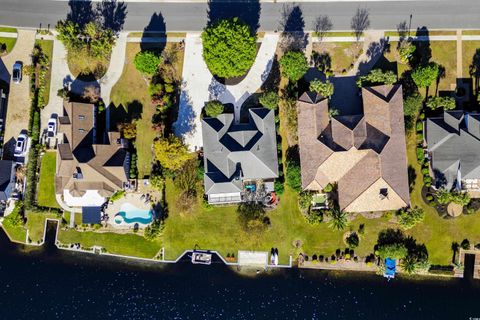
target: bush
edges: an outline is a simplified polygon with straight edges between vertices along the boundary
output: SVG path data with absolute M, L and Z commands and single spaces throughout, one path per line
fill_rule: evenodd
M 323 189 L 322 191 L 326 193 L 329 193 L 333 191 L 333 185 L 330 183 L 328 183 Z
M 434 197 L 433 196 L 429 194 L 429 195 L 426 196 L 426 200 L 430 202 L 433 201 Z
M 425 175 L 423 178 L 423 180 L 424 184 L 429 183 L 431 184 L 432 180 L 433 179 L 429 176 Z
M 274 189 L 275 193 L 279 195 L 283 194 L 284 190 L 284 186 L 283 182 L 282 182 L 278 179 L 276 179 L 274 183 Z
M 313 210 L 304 216 L 309 224 L 313 225 L 317 225 L 323 221 L 323 213 L 317 210 Z
M 110 196 L 109 200 L 113 202 L 118 200 L 122 198 L 125 194 L 125 190 L 119 190 L 117 191 Z
M 422 108 L 423 98 L 420 94 L 416 93 L 412 95 L 407 97 L 404 101 L 404 115 L 410 117 L 416 117 Z
M 416 123 L 416 131 L 419 132 L 423 132 L 423 123 L 420 121 Z
M 208 67 L 212 74 L 224 78 L 230 78 L 244 75 L 254 63 L 256 56 L 256 36 L 251 33 L 249 26 L 237 18 L 218 21 L 205 29 L 202 34 L 203 46 L 203 57 Z
M 153 52 L 149 51 L 141 51 L 136 54 L 134 60 L 134 64 L 137 70 L 142 73 L 150 76 L 154 75 L 157 71 L 159 66 L 162 61 L 162 58 Z
M 3 224 L 12 226 L 13 227 L 19 227 L 24 225 L 23 208 L 23 204 L 21 201 L 17 201 L 13 210 L 8 216 L 4 218 Z
M 288 78 L 291 82 L 295 83 L 302 78 L 304 74 L 308 71 L 309 66 L 306 58 L 303 52 L 297 51 L 289 51 L 283 55 L 279 62 L 281 69 L 282 75 Z
M 207 102 L 205 105 L 205 114 L 209 117 L 216 117 L 224 112 L 224 106 L 220 101 L 216 100 L 214 100 Z
M 300 208 L 305 210 L 310 208 L 311 204 L 313 200 L 313 193 L 312 193 L 308 191 L 304 191 L 299 194 L 299 200 L 298 198 L 299 206 Z
M 427 175 L 429 175 L 429 169 L 427 168 L 422 168 L 421 171 L 424 176 Z
M 329 99 L 333 94 L 334 92 L 334 88 L 333 84 L 328 81 L 324 82 L 321 81 L 317 79 L 315 79 L 310 82 L 309 90 L 320 94 L 324 97 Z
M 359 239 L 360 241 L 358 234 L 354 232 L 353 232 L 346 238 L 346 242 L 349 247 L 349 248 L 354 249 L 359 246 Z
M 417 133 L 416 138 L 418 143 L 422 143 L 423 141 L 423 134 L 421 133 Z
M 275 110 L 278 108 L 279 98 L 278 93 L 273 91 L 267 91 L 269 92 L 264 92 L 259 98 L 259 103 L 264 107 L 271 110 Z
M 470 243 L 468 239 L 464 239 L 461 243 L 460 245 L 462 249 L 467 250 L 471 249 L 470 248 Z
M 443 108 L 445 110 L 451 110 L 455 109 L 456 105 L 455 100 L 453 97 L 441 97 L 433 96 L 435 97 L 430 97 L 427 103 L 426 102 L 427 107 L 431 109 L 431 110 L 435 110 L 439 108 Z
M 287 159 L 286 168 L 286 181 L 289 186 L 294 190 L 299 193 L 302 189 L 301 170 L 300 165 L 294 161 L 288 161 Z
M 437 80 L 439 73 L 439 65 L 433 62 L 432 62 L 425 66 L 420 66 L 415 69 L 411 74 L 412 79 L 417 86 L 417 87 L 422 88 L 430 86 L 433 82 Z
M 155 219 L 150 225 L 146 227 L 144 231 L 144 235 L 145 239 L 152 241 L 158 238 L 161 234 L 163 230 L 164 226 L 163 222 L 159 219 Z
M 403 243 L 391 243 L 393 244 L 388 244 L 380 245 L 378 248 L 378 256 L 379 256 L 383 259 L 389 258 L 396 259 L 402 259 L 406 257 L 408 253 L 407 249 Z
M 374 85 L 379 84 L 391 85 L 397 82 L 397 75 L 392 71 L 385 71 L 385 72 L 380 69 L 373 69 L 375 70 L 371 70 L 369 74 L 362 76 L 359 77 L 357 81 L 357 86 L 359 87 L 370 86 Z
M 417 147 L 416 150 L 416 152 L 418 163 L 423 164 L 423 163 L 425 159 L 424 151 L 422 147 Z
M 398 215 L 399 217 L 399 222 L 400 224 L 405 230 L 413 227 L 418 223 L 423 221 L 425 217 L 425 214 L 423 209 L 416 207 L 415 208 L 407 210 L 404 209 L 400 210 Z

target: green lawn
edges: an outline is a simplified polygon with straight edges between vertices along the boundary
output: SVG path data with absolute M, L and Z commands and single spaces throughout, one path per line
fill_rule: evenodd
M 463 30 L 462 33 L 462 35 L 480 35 L 480 30 Z
M 26 230 L 24 226 L 16 227 L 12 226 L 4 221 L 2 226 L 4 230 L 12 241 L 21 242 L 21 243 L 25 243 L 26 239 Z
M 0 32 L 6 32 L 13 33 L 17 33 L 17 29 L 13 27 L 7 27 L 1 26 L 0 28 Z
M 5 44 L 6 46 L 6 52 L 3 53 L 3 55 L 5 55 L 11 52 L 16 42 L 17 38 L 4 37 L 0 37 L 0 44 Z
M 136 43 L 128 43 L 126 50 L 126 62 L 122 75 L 120 79 L 113 88 L 111 94 L 111 101 L 114 106 L 111 115 L 112 126 L 115 123 L 129 121 L 132 119 L 137 119 L 137 128 L 136 145 L 138 157 L 137 164 L 139 175 L 139 179 L 150 174 L 153 155 L 152 152 L 152 143 L 157 134 L 152 127 L 152 118 L 155 112 L 155 107 L 151 103 L 151 99 L 148 92 L 148 86 L 147 81 L 136 69 L 133 63 L 135 55 L 140 51 L 140 44 Z M 182 71 L 183 57 L 183 52 L 178 52 L 176 67 L 177 74 L 181 75 Z M 164 44 L 151 44 L 152 49 Z M 172 43 L 167 43 L 167 47 L 172 45 Z
M 138 235 L 132 234 L 101 233 L 97 232 L 86 232 L 76 231 L 72 229 L 58 231 L 59 235 L 58 239 L 62 244 L 80 243 L 82 247 L 91 247 L 95 245 L 103 247 L 110 253 L 148 258 L 153 258 L 158 253 L 162 246 L 161 240 L 151 241 L 146 240 L 144 237 Z
M 449 91 L 452 90 L 451 85 L 455 85 L 457 76 L 456 69 L 456 41 L 431 41 L 430 45 L 432 52 L 432 56 L 431 60 L 439 64 L 445 68 L 445 76 L 441 78 L 438 86 L 438 90 L 445 90 Z
M 153 141 L 157 134 L 152 128 L 151 120 L 155 112 L 155 107 L 151 104 L 150 97 L 148 93 L 148 86 L 142 75 L 136 69 L 133 63 L 136 53 L 140 51 L 140 45 L 136 43 L 128 43 L 126 51 L 126 62 L 122 75 L 120 79 L 113 88 L 111 94 L 111 101 L 117 109 L 113 112 L 111 112 L 113 121 L 122 122 L 121 116 L 115 119 L 115 112 L 119 115 L 124 115 L 126 111 L 129 118 L 138 118 L 137 129 L 136 147 L 138 156 L 137 165 L 140 179 L 150 173 L 151 163 L 153 155 L 151 149 Z
M 454 30 L 429 30 L 428 33 L 429 36 L 448 35 L 456 35 L 456 31 Z M 385 31 L 384 35 L 387 36 L 399 36 L 399 35 L 398 31 Z M 412 30 L 410 34 L 412 36 L 418 35 L 417 34 L 416 30 Z M 423 35 L 421 32 L 420 35 Z
M 44 53 L 48 56 L 49 60 L 49 68 L 46 75 L 46 84 L 44 94 L 44 104 L 47 105 L 49 101 L 50 86 L 51 72 L 51 65 L 53 57 L 53 41 L 51 40 L 35 40 L 36 44 L 40 45 Z
M 462 65 L 463 71 L 463 77 L 466 78 L 470 77 L 470 66 L 472 65 L 474 54 L 475 56 L 476 50 L 480 49 L 480 41 L 476 40 L 472 41 L 468 41 L 464 40 L 463 42 L 462 40 L 462 57 L 463 67 Z
M 37 201 L 39 206 L 45 207 L 56 208 L 60 208 L 56 200 L 55 195 L 55 186 L 56 156 L 56 152 L 52 151 L 47 151 L 44 155 L 41 162 L 40 175 L 37 194 Z
M 27 221 L 26 226 L 29 232 L 29 239 L 34 243 L 38 243 L 42 241 L 44 236 L 45 222 L 47 218 L 60 219 L 58 214 L 45 212 L 26 212 Z

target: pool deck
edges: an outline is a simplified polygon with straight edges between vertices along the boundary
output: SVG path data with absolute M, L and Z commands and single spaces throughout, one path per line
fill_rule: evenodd
M 115 228 L 132 229 L 135 223 L 127 223 L 123 221 L 120 225 L 115 222 L 115 215 L 121 211 L 121 206 L 126 203 L 128 203 L 140 209 L 145 210 L 150 210 L 152 206 L 150 201 L 146 202 L 145 199 L 141 199 L 142 194 L 137 192 L 133 193 L 129 192 L 130 193 L 125 193 L 124 197 L 120 199 L 115 201 L 111 204 L 109 204 L 105 212 L 109 216 L 108 225 Z M 142 228 L 146 227 L 147 225 L 139 223 L 139 227 Z

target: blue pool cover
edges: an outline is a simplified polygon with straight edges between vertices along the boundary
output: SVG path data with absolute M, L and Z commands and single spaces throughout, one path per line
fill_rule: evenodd
M 101 221 L 101 207 L 82 207 L 82 223 L 85 224 L 99 224 Z
M 385 268 L 384 277 L 390 278 L 394 278 L 396 271 L 396 261 L 395 259 L 387 258 L 385 260 Z

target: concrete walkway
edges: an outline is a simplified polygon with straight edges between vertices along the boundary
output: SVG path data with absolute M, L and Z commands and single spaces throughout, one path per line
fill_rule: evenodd
M 11 52 L 5 56 L 1 58 L 0 67 L 0 78 L 10 84 L 10 90 L 8 98 L 7 115 L 6 113 L 4 138 L 5 146 L 5 156 L 7 159 L 13 156 L 13 149 L 20 131 L 24 130 L 28 130 L 28 127 L 31 103 L 30 94 L 30 78 L 27 73 L 25 67 L 31 64 L 31 54 L 34 47 L 35 39 L 35 30 L 18 30 L 18 37 L 15 45 Z M 11 77 L 13 65 L 17 60 L 23 62 L 23 76 L 22 80 L 19 84 L 11 83 Z
M 241 106 L 246 99 L 253 93 L 259 89 L 268 76 L 271 69 L 276 48 L 279 36 L 273 33 L 266 33 L 263 39 L 255 61 L 249 72 L 241 82 L 235 85 L 224 85 L 216 81 L 208 69 L 202 55 L 203 49 L 200 33 L 188 33 L 185 39 L 185 51 L 184 64 L 182 76 L 183 81 L 180 98 L 179 115 L 176 123 L 174 123 L 175 134 L 183 138 L 191 151 L 197 150 L 203 146 L 202 132 L 201 127 L 200 115 L 204 106 L 205 102 L 215 99 L 219 100 L 223 103 L 232 103 L 235 108 L 235 119 L 239 120 Z
M 63 99 L 57 96 L 58 91 L 68 84 L 71 91 L 77 94 L 82 94 L 85 87 L 92 85 L 96 87 L 100 87 L 101 96 L 107 106 L 110 102 L 110 94 L 113 87 L 122 75 L 123 69 L 125 62 L 126 45 L 127 41 L 127 32 L 119 34 L 111 54 L 109 67 L 105 75 L 99 80 L 91 82 L 86 82 L 76 79 L 70 72 L 67 61 L 67 51 L 64 45 L 58 40 L 54 40 L 52 67 L 52 72 L 49 103 L 42 111 L 41 120 L 42 118 L 42 130 L 46 129 L 47 123 L 52 114 L 56 114 L 61 115 L 63 111 Z
M 463 58 L 462 39 L 462 30 L 457 30 L 457 36 L 456 55 L 456 68 L 457 78 L 461 79 L 462 77 L 463 79 Z

